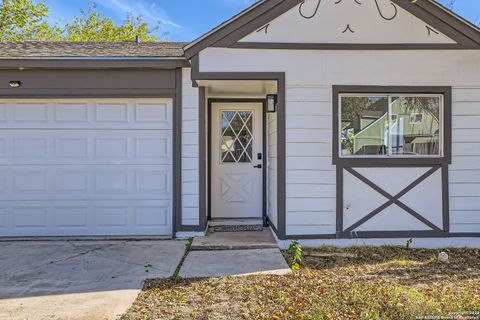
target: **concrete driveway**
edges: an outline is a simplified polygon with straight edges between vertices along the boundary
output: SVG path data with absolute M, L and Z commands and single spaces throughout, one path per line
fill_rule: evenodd
M 115 319 L 128 309 L 140 291 L 143 281 L 149 278 L 165 278 L 172 275 L 184 254 L 185 241 L 162 240 L 160 241 L 50 241 L 0 242 L 0 319 Z

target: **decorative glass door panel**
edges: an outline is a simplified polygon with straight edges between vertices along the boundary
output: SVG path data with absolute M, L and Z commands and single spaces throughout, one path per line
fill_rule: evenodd
M 222 130 L 220 147 L 221 153 L 221 163 L 252 163 L 253 156 L 252 154 L 253 150 L 252 146 L 253 140 L 253 111 L 221 111 L 221 122 Z

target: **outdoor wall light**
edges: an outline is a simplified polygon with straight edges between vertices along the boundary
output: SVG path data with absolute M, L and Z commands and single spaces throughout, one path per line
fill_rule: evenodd
M 9 84 L 10 87 L 13 88 L 17 88 L 21 87 L 21 81 L 10 81 Z
M 277 104 L 278 100 L 278 96 L 273 94 L 270 94 L 266 96 L 267 102 L 267 112 L 270 113 L 275 113 L 276 111 Z

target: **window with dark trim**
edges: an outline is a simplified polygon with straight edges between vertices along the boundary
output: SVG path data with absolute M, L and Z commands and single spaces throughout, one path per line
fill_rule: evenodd
M 450 162 L 451 152 L 451 87 L 389 87 L 367 86 L 333 86 L 334 111 L 334 133 L 333 162 L 382 163 L 405 163 L 401 161 L 415 163 L 439 163 Z

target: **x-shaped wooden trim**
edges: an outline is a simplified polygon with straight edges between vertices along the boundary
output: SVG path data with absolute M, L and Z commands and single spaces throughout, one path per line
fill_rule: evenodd
M 348 172 L 369 186 L 373 189 L 381 194 L 389 200 L 387 202 L 371 212 L 345 230 L 343 232 L 351 232 L 384 210 L 391 205 L 395 204 L 420 221 L 434 230 L 438 231 L 442 231 L 441 229 L 431 222 L 409 207 L 400 201 L 399 199 L 410 191 L 430 176 L 439 169 L 442 167 L 436 166 L 429 170 L 401 191 L 394 196 L 393 196 L 359 173 L 351 168 L 343 168 Z

